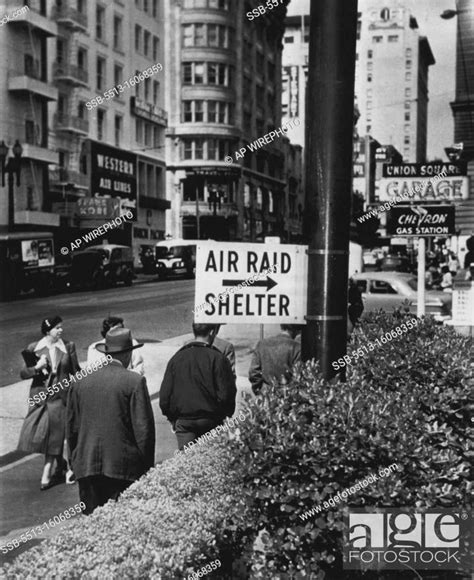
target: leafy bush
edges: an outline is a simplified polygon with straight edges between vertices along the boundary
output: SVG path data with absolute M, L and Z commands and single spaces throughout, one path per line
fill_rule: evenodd
M 314 362 L 298 365 L 290 385 L 272 385 L 248 404 L 252 417 L 241 423 L 235 436 L 221 436 L 174 458 L 153 469 L 122 495 L 117 503 L 109 503 L 56 537 L 18 557 L 12 564 L 4 567 L 5 578 L 164 578 L 180 577 L 219 557 L 224 565 L 213 577 L 229 578 L 233 559 L 243 558 L 240 572 L 233 565 L 232 578 L 273 579 L 290 577 L 333 580 L 358 579 L 362 573 L 342 570 L 343 503 L 303 520 L 300 515 L 385 467 L 396 463 L 400 469 L 351 495 L 345 504 L 355 507 L 466 507 L 468 488 L 468 393 L 473 384 L 472 341 L 426 319 L 416 328 L 359 359 L 349 370 L 347 383 L 323 380 Z M 397 311 L 393 315 L 371 314 L 355 335 L 349 351 L 398 326 L 404 315 Z M 364 580 L 375 578 L 407 578 L 406 572 L 392 574 L 364 573 Z
M 468 424 L 468 394 L 472 381 L 472 342 L 426 319 L 418 327 L 367 355 L 350 368 L 347 383 L 323 380 L 314 362 L 297 367 L 292 383 L 286 386 L 273 385 L 251 404 L 255 422 L 243 425 L 241 441 L 234 442 L 236 461 L 247 466 L 244 482 L 245 501 L 253 510 L 253 529 L 259 531 L 263 546 L 260 551 L 250 550 L 253 568 L 252 578 L 279 578 L 281 573 L 314 578 L 357 578 L 359 573 L 342 569 L 343 504 L 327 509 L 304 521 L 299 516 L 380 469 L 396 463 L 399 470 L 350 496 L 346 504 L 355 507 L 375 506 L 382 507 L 466 507 L 468 482 L 467 428 Z M 394 328 L 403 321 L 403 315 L 397 311 L 394 315 L 376 314 L 369 316 L 350 349 L 354 349 Z
M 199 448 L 195 446 L 187 454 L 180 454 L 151 470 L 122 494 L 117 502 L 110 502 L 87 517 L 80 516 L 73 526 L 56 537 L 22 554 L 3 570 L 6 578 L 85 578 L 89 579 L 136 578 L 176 578 L 188 574 L 218 557 L 223 563 L 221 571 L 226 569 L 225 554 L 237 551 L 239 542 L 235 543 L 226 523 L 226 517 L 240 523 L 246 515 L 246 507 L 237 501 L 241 495 L 239 482 L 234 471 L 228 469 L 230 457 L 225 434 Z

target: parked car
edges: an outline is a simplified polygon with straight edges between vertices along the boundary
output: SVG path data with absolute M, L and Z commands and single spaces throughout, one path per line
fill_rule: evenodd
M 71 287 L 90 287 L 96 289 L 112 286 L 118 283 L 123 283 L 128 286 L 131 285 L 135 276 L 133 268 L 133 253 L 131 247 L 113 244 L 102 244 L 104 245 L 91 246 L 84 250 L 74 253 L 72 258 L 71 275 Z
M 412 265 L 407 255 L 396 255 L 390 254 L 383 257 L 377 264 L 377 269 L 380 271 L 390 271 L 403 272 L 410 273 L 413 269 Z
M 417 278 L 411 274 L 399 272 L 365 272 L 352 276 L 361 293 L 364 304 L 364 314 L 381 309 L 389 312 L 402 305 L 405 301 L 409 302 L 410 313 L 417 314 Z M 426 290 L 425 307 L 426 314 L 433 315 L 436 320 L 441 322 L 451 318 L 452 295 L 446 292 Z

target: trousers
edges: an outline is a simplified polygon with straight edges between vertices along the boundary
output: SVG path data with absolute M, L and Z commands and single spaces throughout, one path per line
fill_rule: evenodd
M 78 479 L 79 491 L 80 500 L 86 505 L 83 514 L 88 515 L 92 513 L 96 508 L 105 504 L 109 499 L 117 500 L 120 494 L 133 483 L 133 481 L 116 479 L 101 475 L 96 475 Z
M 189 443 L 197 439 L 202 435 L 210 431 L 223 422 L 219 420 L 203 418 L 201 419 L 177 419 L 175 425 L 175 430 L 178 443 L 178 447 L 180 451 Z

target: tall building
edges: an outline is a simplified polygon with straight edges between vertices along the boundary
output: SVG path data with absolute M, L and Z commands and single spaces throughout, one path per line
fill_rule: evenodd
M 47 227 L 55 236 L 56 248 L 68 244 L 83 233 L 129 210 L 133 213 L 133 221 L 111 230 L 100 240 L 131 245 L 137 260 L 141 245 L 152 245 L 165 236 L 165 211 L 170 207 L 165 190 L 165 134 L 167 115 L 162 107 L 164 103 L 163 46 L 163 7 L 158 0 L 87 2 L 83 0 L 30 0 L 28 4 L 29 11 L 7 23 L 0 37 L 2 53 L 8 55 L 0 66 L 2 71 L 0 119 L 0 141 L 4 134 L 9 142 L 18 139 L 23 146 L 22 186 L 16 197 L 16 228 L 28 224 Z M 12 12 L 22 3 L 12 1 L 7 9 Z M 24 217 L 21 209 L 29 213 Z
M 223 0 L 168 0 L 166 14 L 167 25 L 166 68 L 167 98 L 166 105 L 170 115 L 167 135 L 169 142 L 167 150 L 167 187 L 173 208 L 167 217 L 167 232 L 173 237 L 225 240 L 261 240 L 266 235 L 279 235 L 289 239 L 289 209 L 291 200 L 285 166 L 285 150 L 289 145 L 285 137 L 280 137 L 252 152 L 247 146 L 281 125 L 281 54 L 286 2 L 260 18 L 249 19 L 246 14 L 254 7 L 251 2 Z M 242 151 L 242 156 L 237 158 L 237 151 Z
M 379 142 L 392 145 L 402 152 L 405 162 L 422 162 L 426 160 L 428 96 L 428 69 L 435 61 L 427 38 L 420 35 L 417 21 L 407 8 L 402 0 L 386 0 L 382 3 L 371 0 L 363 0 L 359 6 L 361 10 L 361 21 L 358 34 L 355 90 L 361 114 L 360 125 L 366 133 L 374 136 Z
M 467 162 L 467 174 L 469 178 L 469 194 L 468 199 L 461 203 L 456 209 L 456 226 L 461 235 L 467 237 L 474 234 L 474 3 L 469 0 L 458 0 L 456 17 L 458 20 L 457 39 L 456 74 L 456 88 L 455 101 L 451 103 L 455 123 L 454 134 L 455 143 L 463 143 L 462 159 Z

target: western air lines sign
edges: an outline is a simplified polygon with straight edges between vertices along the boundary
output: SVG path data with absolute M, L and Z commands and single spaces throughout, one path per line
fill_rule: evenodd
M 307 263 L 306 246 L 267 244 L 249 244 L 210 242 L 200 242 L 197 247 L 196 268 L 196 283 L 194 317 L 195 322 L 272 323 L 283 323 L 304 324 L 306 311 Z

